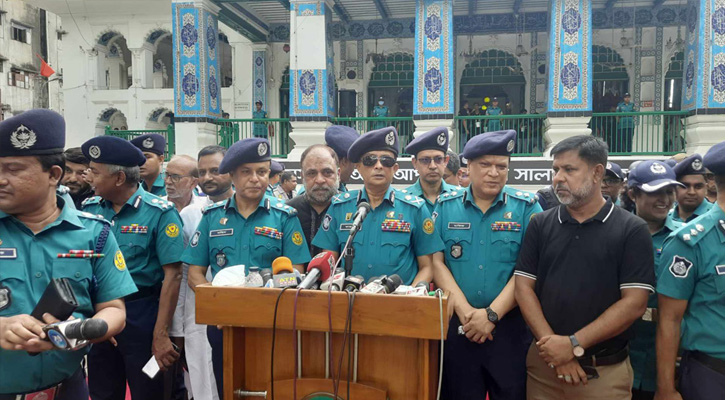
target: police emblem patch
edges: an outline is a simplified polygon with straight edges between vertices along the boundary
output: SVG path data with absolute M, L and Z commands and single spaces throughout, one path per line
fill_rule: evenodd
M 675 278 L 685 278 L 688 276 L 690 268 L 694 265 L 692 262 L 685 258 L 680 256 L 674 256 L 671 264 L 669 270 Z
M 196 247 L 198 244 L 200 236 L 200 231 L 196 231 L 193 235 L 190 241 L 190 246 L 192 247 Z
M 292 241 L 295 245 L 300 246 L 303 242 L 303 238 L 299 231 L 298 233 L 297 231 L 293 233 L 292 237 Z
M 225 253 L 221 251 L 217 253 L 215 259 L 216 259 L 216 263 L 218 267 L 223 268 L 227 263 L 227 257 Z
M 116 268 L 120 271 L 122 271 L 126 269 L 126 265 L 125 260 L 121 251 L 117 250 L 114 256 L 114 264 Z
M 609 162 L 607 162 L 606 167 L 606 169 L 610 169 L 612 168 L 612 164 Z
M 512 219 L 512 212 L 508 211 L 510 212 L 505 212 L 503 216 L 504 219 Z
M 101 153 L 101 151 L 99 147 L 95 145 L 89 148 L 89 154 L 92 158 L 96 159 L 100 157 Z
M 10 142 L 15 148 L 20 150 L 24 149 L 28 149 L 32 147 L 37 141 L 36 134 L 31 130 L 21 124 L 10 136 Z
M 395 137 L 393 132 L 390 132 L 386 135 L 385 140 L 386 144 L 390 146 L 393 146 L 395 142 Z
M 171 223 L 166 226 L 165 231 L 166 235 L 171 238 L 179 237 L 178 236 L 180 231 L 178 225 L 174 223 Z
M 258 146 L 258 155 L 260 156 L 264 156 L 267 152 L 268 147 L 266 143 L 260 143 Z
M 142 143 L 143 147 L 147 149 L 153 148 L 154 144 L 154 143 L 153 139 L 149 138 L 146 138 Z
M 0 311 L 1 311 L 9 307 L 11 303 L 11 297 L 10 289 L 4 286 L 0 285 Z
M 698 159 L 695 159 L 691 164 L 692 169 L 696 171 L 698 171 L 702 169 L 702 161 Z
M 346 221 L 348 221 L 352 219 L 353 213 L 346 213 L 345 218 Z
M 430 235 L 431 234 L 434 232 L 434 225 L 433 221 L 429 218 L 426 218 L 424 221 L 423 226 L 423 230 L 425 233 Z
M 395 217 L 395 213 L 394 211 L 390 211 L 386 214 L 386 218 L 393 218 Z
M 437 138 L 437 142 L 439 146 L 441 146 L 445 145 L 446 139 L 446 133 L 441 132 Z
M 651 172 L 655 174 L 662 174 L 666 173 L 666 168 L 661 164 L 657 163 L 653 163 L 650 167 Z
M 459 259 L 462 255 L 462 246 L 459 244 L 454 244 L 453 246 L 452 244 L 450 251 L 451 257 L 455 259 Z
M 331 220 L 331 216 L 329 215 L 325 215 L 325 216 L 323 219 L 321 226 L 324 231 L 328 231 L 330 227 Z
M 513 139 L 509 141 L 506 148 L 507 150 L 507 152 L 512 152 L 514 148 L 515 144 L 515 143 Z

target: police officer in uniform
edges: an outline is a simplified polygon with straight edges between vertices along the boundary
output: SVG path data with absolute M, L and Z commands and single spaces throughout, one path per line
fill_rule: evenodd
M 139 166 L 147 162 L 143 154 L 129 142 L 113 136 L 99 136 L 89 140 L 82 145 L 83 154 L 90 160 L 89 180 L 97 195 L 84 201 L 83 210 L 104 216 L 111 224 L 138 292 L 126 298 L 127 322 L 124 331 L 116 337 L 117 347 L 107 342 L 94 346 L 89 355 L 89 387 L 93 400 L 124 399 L 127 380 L 134 400 L 159 399 L 163 397 L 163 380 L 160 374 L 152 380 L 141 369 L 153 355 L 162 369 L 170 367 L 179 357 L 170 340 L 168 332 L 177 302 L 181 277 L 181 255 L 184 249 L 180 217 L 173 204 L 145 191 L 139 184 L 140 178 Z
M 261 122 L 255 121 L 253 124 L 253 133 L 254 137 L 261 138 L 267 138 L 268 134 L 268 129 L 267 122 Z M 253 119 L 258 120 L 268 119 L 268 114 L 263 108 L 263 103 L 259 100 L 255 102 L 255 110 L 252 114 Z
M 617 137 L 610 139 L 609 143 L 611 152 L 631 152 L 635 123 L 634 117 L 630 116 L 623 117 L 617 117 Z M 616 112 L 620 113 L 630 113 L 636 111 L 635 105 L 629 101 L 632 99 L 629 93 L 625 93 L 622 102 L 619 103 L 616 108 Z
M 41 329 L 44 324 L 58 321 L 55 317 L 46 313 L 41 322 L 30 316 L 52 278 L 64 278 L 69 281 L 79 305 L 73 314 L 75 318 L 98 318 L 107 321 L 108 333 L 94 342 L 104 341 L 122 331 L 126 316 L 123 297 L 136 291 L 109 223 L 101 217 L 79 211 L 56 195 L 56 187 L 64 170 L 65 121 L 54 111 L 38 109 L 25 112 L 0 123 L 0 400 L 37 399 L 73 400 L 88 399 L 88 390 L 81 362 L 90 347 L 72 351 L 56 350 Z M 91 257 L 71 255 L 74 250 L 97 254 Z M 29 352 L 40 353 L 32 357 Z
M 268 181 L 267 185 L 266 194 L 271 197 L 276 197 L 274 193 L 275 190 L 278 186 L 281 178 L 281 174 L 285 169 L 284 165 L 277 161 L 271 159 L 270 164 L 270 168 Z
M 384 97 L 380 97 L 378 101 L 378 105 L 375 106 L 372 113 L 373 117 L 382 118 L 386 118 L 390 116 L 390 112 L 389 107 L 385 106 L 385 102 L 383 98 Z M 374 124 L 374 129 L 379 129 L 384 128 L 387 123 L 386 121 L 376 121 L 372 124 Z
M 671 167 L 664 162 L 653 160 L 648 160 L 640 163 L 629 172 L 627 194 L 636 206 L 636 214 L 646 222 L 652 237 L 655 268 L 655 274 L 658 278 L 662 271 L 657 267 L 664 244 L 669 235 L 684 224 L 673 220 L 668 212 L 674 203 L 676 187 L 683 185 L 675 180 L 675 174 Z M 657 298 L 655 294 L 651 294 L 648 301 L 647 310 L 641 319 L 635 321 L 632 326 L 634 337 L 630 343 L 630 355 L 632 367 L 634 371 L 633 394 L 633 400 L 652 400 L 655 394 L 656 382 L 655 342 L 657 313 Z
M 154 195 L 162 197 L 167 195 L 165 185 L 165 174 L 162 170 L 164 159 L 164 154 L 166 147 L 166 140 L 162 135 L 152 133 L 138 136 L 130 141 L 133 145 L 140 149 L 147 161 L 140 167 L 141 179 L 142 177 L 141 187 L 146 191 Z
M 294 266 L 299 269 L 311 259 L 305 239 L 295 209 L 274 198 L 265 195 L 270 169 L 270 145 L 266 139 L 248 137 L 230 146 L 219 167 L 219 174 L 231 174 L 236 191 L 234 196 L 227 200 L 216 203 L 204 209 L 203 216 L 184 253 L 182 260 L 190 265 L 188 274 L 189 286 L 193 289 L 200 284 L 207 283 L 206 274 L 207 268 L 211 266 L 213 276 L 227 266 L 243 264 L 248 267 L 255 266 L 269 268 L 275 258 L 282 256 L 290 258 Z M 210 325 L 207 332 L 212 349 L 214 372 L 220 400 L 223 392 L 222 345 L 222 331 Z
M 498 100 L 495 96 L 492 100 L 492 104 L 491 107 L 487 108 L 484 115 L 489 115 L 493 116 L 502 115 L 503 111 L 499 108 L 498 104 Z M 487 132 L 498 131 L 501 129 L 501 119 L 488 119 L 487 122 Z
M 725 393 L 725 286 L 725 141 L 713 146 L 705 155 L 703 163 L 715 176 L 718 193 L 717 201 L 708 212 L 685 225 L 674 233 L 671 240 L 666 243 L 660 261 L 660 275 L 657 285 L 659 305 L 659 320 L 657 330 L 657 390 L 656 399 L 676 399 L 699 400 L 722 399 Z M 679 349 L 683 350 L 680 366 L 679 393 L 675 389 L 675 364 Z
M 354 216 L 361 202 L 368 202 L 372 208 L 352 243 L 355 253 L 352 269 L 353 275 L 361 275 L 367 279 L 374 276 L 398 274 L 406 285 L 421 281 L 432 282 L 432 254 L 442 250 L 443 246 L 435 230 L 431 215 L 422 199 L 395 189 L 391 185 L 393 177 L 399 166 L 396 161 L 399 151 L 398 136 L 394 126 L 368 132 L 357 139 L 350 148 L 348 154 L 363 178 L 365 188 L 335 195 L 318 232 L 313 240 L 313 246 L 333 252 L 337 258 L 347 241 Z
M 436 229 L 445 244 L 444 252 L 434 254 L 435 284 L 449 292 L 455 312 L 451 320 L 445 348 L 443 380 L 444 398 L 460 400 L 473 399 L 485 399 L 487 394 L 491 400 L 506 399 L 524 399 L 526 394 L 526 354 L 531 338 L 514 298 L 513 270 L 522 240 L 530 219 L 541 210 L 535 195 L 506 186 L 510 156 L 515 147 L 516 131 L 510 130 L 480 134 L 474 137 L 466 144 L 463 155 L 468 161 L 471 184 L 468 188 L 442 194 L 434 213 Z
M 447 127 L 440 127 L 422 134 L 410 142 L 406 148 L 406 153 L 412 155 L 412 163 L 419 175 L 417 182 L 402 192 L 411 194 L 425 200 L 428 209 L 432 213 L 439 195 L 457 190 L 461 191 L 461 187 L 450 185 L 442 179 L 449 160 L 447 153 L 449 136 Z
M 707 189 L 707 185 L 705 177 L 705 170 L 702 156 L 697 153 L 684 159 L 673 168 L 678 181 L 683 184 L 682 187 L 677 188 L 676 205 L 672 212 L 672 217 L 675 221 L 688 222 L 706 213 L 714 204 L 705 200 Z

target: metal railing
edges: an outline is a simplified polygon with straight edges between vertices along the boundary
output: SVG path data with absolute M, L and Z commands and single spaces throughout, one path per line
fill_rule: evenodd
M 131 140 L 135 137 L 150 133 L 155 133 L 164 136 L 166 140 L 165 159 L 168 162 L 173 155 L 175 155 L 175 131 L 173 125 L 169 124 L 165 130 L 114 130 L 109 126 L 105 126 L 105 135 L 115 136 L 127 140 Z
M 455 126 L 458 133 L 458 152 L 461 153 L 465 145 L 472 137 L 481 133 L 492 131 L 511 129 L 517 131 L 517 138 L 513 156 L 542 156 L 544 149 L 544 121 L 546 118 L 546 114 L 520 114 L 518 115 L 501 115 L 459 116 L 455 116 Z
M 269 118 L 267 119 L 219 119 L 216 121 L 217 129 L 217 143 L 222 146 L 228 148 L 234 143 L 242 139 L 254 137 L 261 137 L 269 140 L 271 147 L 270 152 L 273 157 L 286 157 L 291 149 L 291 144 L 289 138 L 289 134 L 291 130 L 291 126 L 288 118 Z
M 613 155 L 671 155 L 685 151 L 686 127 L 687 112 L 677 111 L 656 111 L 652 112 L 604 113 L 593 113 L 589 126 L 592 130 L 592 135 L 602 138 L 609 146 L 609 152 Z
M 406 156 L 404 149 L 413 138 L 413 134 L 415 130 L 414 122 L 412 117 L 338 117 L 331 120 L 332 124 L 339 125 L 350 126 L 357 130 L 360 134 L 389 126 L 395 127 L 398 133 L 401 156 Z

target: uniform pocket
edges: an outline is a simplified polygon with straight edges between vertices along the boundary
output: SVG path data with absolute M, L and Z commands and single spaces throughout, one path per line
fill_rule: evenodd
M 282 255 L 282 239 L 277 239 L 266 236 L 259 235 L 255 235 L 253 242 L 254 249 L 253 258 L 259 260 L 260 260 L 260 267 L 269 267 L 275 258 Z
M 721 295 L 725 294 L 725 265 L 715 266 L 716 269 L 714 277 L 715 285 L 718 294 Z
M 91 299 L 95 292 L 95 283 L 93 280 L 93 272 L 90 260 L 80 258 L 74 259 L 56 259 L 53 263 L 53 278 L 66 278 L 71 285 L 79 305 L 88 305 L 92 303 Z
M 26 267 L 24 262 L 19 260 L 3 260 L 0 272 L 0 316 L 9 316 L 21 314 L 30 314 L 34 306 L 33 302 L 29 295 L 29 285 Z
M 472 233 L 471 229 L 465 230 L 445 229 L 443 234 L 443 238 L 445 246 L 446 259 L 449 261 L 458 262 L 466 261 L 470 260 L 472 251 Z
M 505 262 L 515 262 L 518 256 L 521 243 L 521 232 L 505 231 L 499 231 L 497 232 L 492 232 L 492 239 L 490 253 L 494 261 Z

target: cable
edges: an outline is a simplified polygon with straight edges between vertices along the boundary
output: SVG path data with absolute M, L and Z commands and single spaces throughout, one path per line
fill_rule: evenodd
M 442 383 L 443 365 L 444 351 L 444 340 L 445 342 L 444 327 L 443 305 L 442 302 L 443 292 L 439 287 L 435 292 L 439 300 L 440 320 L 441 339 L 440 350 L 440 361 L 438 386 L 437 391 L 437 395 L 436 399 L 440 400 L 441 391 Z
M 281 298 L 283 294 L 289 287 L 284 287 L 281 291 L 278 296 L 275 304 L 273 322 L 272 342 L 271 351 L 271 366 L 270 371 L 271 399 L 273 400 L 275 399 L 274 384 L 274 357 L 275 349 L 276 329 L 278 306 Z
M 85 41 L 89 48 L 93 48 L 93 47 L 86 39 L 82 33 L 69 6 L 68 0 L 65 0 L 66 5 L 68 9 L 69 14 L 75 25 L 81 38 Z
M 337 399 L 339 390 L 339 384 L 341 380 L 342 363 L 344 357 L 346 340 L 348 339 L 347 331 L 343 328 L 343 341 L 341 347 L 341 352 L 338 364 L 338 374 L 336 382 L 333 378 L 334 394 L 334 398 Z M 346 327 L 349 323 L 349 319 L 352 317 L 348 311 L 345 322 Z M 348 306 L 351 301 L 351 293 L 346 291 L 348 299 Z
M 292 327 L 293 339 L 294 370 L 293 381 L 293 400 L 297 400 L 297 388 L 298 366 L 298 361 L 297 357 L 298 351 L 298 343 L 296 331 L 296 320 L 297 302 L 299 294 L 300 294 L 301 288 L 297 288 L 294 301 L 293 316 L 293 323 Z
M 352 298 L 350 302 L 348 311 L 349 319 L 347 328 L 350 339 L 348 343 L 348 360 L 347 383 L 347 395 L 346 399 L 350 400 L 350 386 L 352 371 L 353 346 L 352 333 L 352 314 L 355 298 L 356 293 L 352 291 Z

